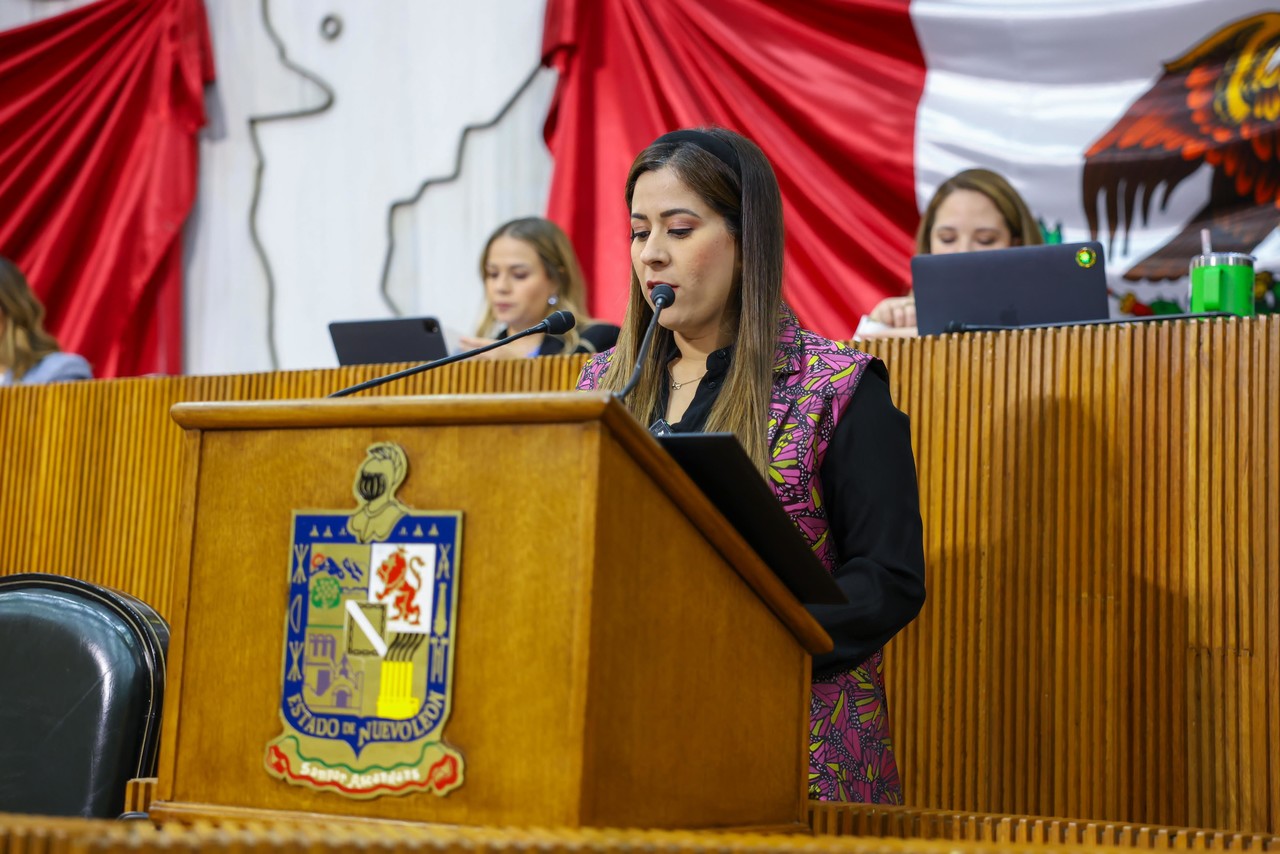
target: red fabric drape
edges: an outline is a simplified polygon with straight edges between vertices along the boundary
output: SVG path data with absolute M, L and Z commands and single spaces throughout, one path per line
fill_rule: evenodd
M 543 49 L 544 63 L 557 68 L 561 76 L 546 128 L 546 139 L 555 163 L 548 212 L 572 237 L 592 289 L 591 312 L 609 320 L 621 319 L 628 282 L 628 217 L 623 196 L 626 172 L 633 157 L 659 134 L 680 127 L 716 124 L 739 131 L 759 144 L 773 164 L 782 188 L 787 230 L 786 295 L 805 325 L 831 337 L 848 338 L 861 315 L 883 296 L 905 292 L 917 218 L 913 161 L 915 112 L 925 81 L 924 62 L 904 0 L 707 0 L 670 3 L 647 0 L 548 0 Z
M 194 199 L 197 182 L 197 131 L 204 124 L 203 85 L 213 79 L 212 54 L 202 0 L 105 0 L 0 35 L 0 252 L 21 267 L 48 310 L 48 324 L 65 350 L 84 354 L 100 377 L 181 371 L 182 279 L 182 228 Z

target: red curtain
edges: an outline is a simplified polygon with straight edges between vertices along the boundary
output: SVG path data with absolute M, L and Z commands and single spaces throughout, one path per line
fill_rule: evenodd
M 619 320 L 629 280 L 628 218 L 623 195 L 626 172 L 634 156 L 661 133 L 680 127 L 716 124 L 739 131 L 760 145 L 777 171 L 784 200 L 787 235 L 785 294 L 805 325 L 831 337 L 847 338 L 864 312 L 883 296 L 906 292 L 917 215 L 913 161 L 915 111 L 925 82 L 924 62 L 904 0 L 707 0 L 670 3 L 647 0 L 548 0 L 543 49 L 544 63 L 560 70 L 560 80 L 545 132 L 555 165 L 547 215 L 565 227 L 580 254 L 592 293 L 590 310 L 605 319 Z
M 0 243 L 0 252 L 21 267 L 48 310 L 48 325 L 64 349 L 85 355 L 99 377 L 182 372 L 182 233 L 197 187 L 197 131 L 204 124 L 203 85 L 213 80 L 213 59 L 202 0 L 106 0 L 0 34 Z

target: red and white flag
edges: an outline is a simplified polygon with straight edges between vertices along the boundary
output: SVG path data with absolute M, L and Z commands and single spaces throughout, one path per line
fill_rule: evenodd
M 884 296 L 906 292 L 918 212 L 941 181 L 963 169 L 979 165 L 1007 175 L 1051 233 L 1065 242 L 1102 239 L 1117 314 L 1186 309 L 1186 269 L 1207 227 L 1215 250 L 1252 252 L 1264 271 L 1279 263 L 1276 154 L 1280 112 L 1280 15 L 1257 0 L 1092 0 L 1063 4 L 1015 0 L 809 0 L 730 0 L 673 4 L 623 0 L 549 0 L 544 41 L 545 61 L 561 70 L 560 87 L 548 118 L 547 139 L 556 163 L 548 214 L 567 228 L 583 258 L 598 315 L 618 319 L 628 281 L 624 178 L 632 157 L 657 135 L 677 127 L 717 124 L 740 131 L 757 142 L 773 162 L 783 191 L 787 229 L 787 296 L 806 325 L 832 337 L 847 337 L 867 309 Z M 1259 299 L 1275 301 L 1260 276 Z

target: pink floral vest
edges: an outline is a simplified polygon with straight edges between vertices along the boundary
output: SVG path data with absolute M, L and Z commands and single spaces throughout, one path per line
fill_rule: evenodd
M 801 328 L 791 311 L 785 308 L 780 322 L 767 433 L 771 454 L 767 473 L 770 486 L 823 565 L 833 573 L 837 565 L 836 550 L 830 538 L 819 473 L 830 439 L 872 357 Z M 892 748 L 882 674 L 882 653 L 878 650 L 870 659 L 850 671 L 816 680 L 812 686 L 809 787 L 811 798 L 870 803 L 902 803 L 901 787 Z M 611 364 L 613 349 L 594 356 L 584 367 L 576 388 L 592 391 Z

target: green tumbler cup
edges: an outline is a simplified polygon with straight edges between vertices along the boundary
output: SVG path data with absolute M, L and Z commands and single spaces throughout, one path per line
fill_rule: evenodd
M 1190 267 L 1190 309 L 1191 313 L 1210 312 L 1227 312 L 1246 317 L 1254 317 L 1254 259 L 1251 255 L 1235 252 L 1214 252 L 1193 257 Z

